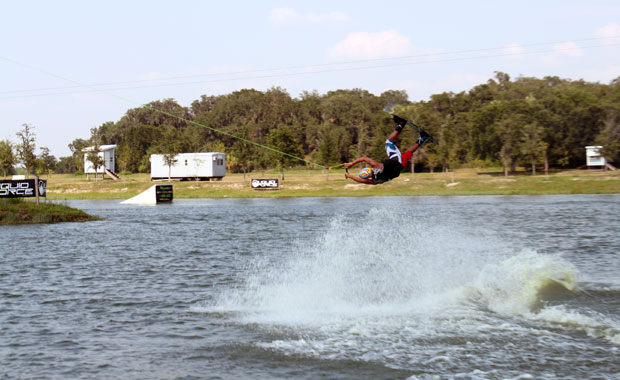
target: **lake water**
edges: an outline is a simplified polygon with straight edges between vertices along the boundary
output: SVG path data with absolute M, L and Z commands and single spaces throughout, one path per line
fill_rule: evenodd
M 509 379 L 620 379 L 620 195 L 576 195 L 572 196 L 521 196 L 175 200 L 173 205 L 147 206 L 120 205 L 118 201 L 71 201 L 67 204 L 107 219 L 98 222 L 0 227 L 0 379 Z

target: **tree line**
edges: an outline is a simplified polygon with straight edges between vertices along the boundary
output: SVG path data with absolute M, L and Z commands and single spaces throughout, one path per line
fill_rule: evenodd
M 48 174 L 54 171 L 58 165 L 58 161 L 50 152 L 49 148 L 42 146 L 39 150 L 39 154 L 36 154 L 36 135 L 32 126 L 28 124 L 22 124 L 23 129 L 16 133 L 19 140 L 17 144 L 13 144 L 9 139 L 0 140 L 0 173 L 5 177 L 16 173 L 15 167 L 19 162 L 23 165 L 26 174 Z
M 363 89 L 335 90 L 322 95 L 317 92 L 304 92 L 297 98 L 291 97 L 284 89 L 277 87 L 264 91 L 246 89 L 219 96 L 202 96 L 185 108 L 172 99 L 159 100 L 140 107 L 129 109 L 121 119 L 91 129 L 91 137 L 74 139 L 69 145 L 73 155 L 55 161 L 55 172 L 72 173 L 83 171 L 83 149 L 94 144 L 117 144 L 117 170 L 124 172 L 150 172 L 150 154 L 157 153 L 172 155 L 181 152 L 219 151 L 227 154 L 228 171 L 238 172 L 269 168 L 299 166 L 307 164 L 296 157 L 326 166 L 347 162 L 364 155 L 384 160 L 384 140 L 393 129 L 393 122 L 383 110 L 388 107 L 400 116 L 413 121 L 425 128 L 439 140 L 440 144 L 424 146 L 412 162 L 418 170 L 447 170 L 462 167 L 478 167 L 503 166 L 507 174 L 515 171 L 517 166 L 525 166 L 535 171 L 537 167 L 577 168 L 585 165 L 585 145 L 602 145 L 601 153 L 611 162 L 620 163 L 620 77 L 607 84 L 568 80 L 550 76 L 542 78 L 520 77 L 513 81 L 506 73 L 496 72 L 494 77 L 468 91 L 458 93 L 448 92 L 432 95 L 429 100 L 412 102 L 405 91 L 390 90 L 377 96 Z M 400 145 L 405 149 L 418 137 L 411 128 L 401 135 Z M 0 142 L 0 163 L 5 162 L 2 158 L 8 139 Z M 268 146 L 286 155 L 254 145 L 249 141 Z

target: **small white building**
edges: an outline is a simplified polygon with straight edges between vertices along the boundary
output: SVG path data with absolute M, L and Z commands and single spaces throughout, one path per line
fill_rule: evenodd
M 586 146 L 586 164 L 588 167 L 597 166 L 606 167 L 606 162 L 605 157 L 601 156 L 600 152 L 599 152 L 602 146 Z
M 226 174 L 226 157 L 224 153 L 216 152 L 198 152 L 196 153 L 181 153 L 174 157 L 176 161 L 170 168 L 170 179 L 176 179 L 187 180 L 191 179 L 202 180 L 208 180 L 212 179 L 221 180 Z M 168 179 L 169 175 L 169 168 L 165 163 L 162 154 L 154 154 L 150 156 L 151 170 L 151 180 Z
M 99 157 L 103 158 L 103 166 L 99 167 L 96 172 L 98 174 L 103 174 L 107 173 L 113 178 L 117 179 L 118 177 L 115 172 L 115 150 L 118 145 L 99 145 Z M 88 160 L 88 153 L 93 151 L 95 147 L 91 146 L 83 149 L 82 151 L 84 154 L 84 172 L 88 178 L 89 174 L 95 174 L 95 170 L 92 162 Z

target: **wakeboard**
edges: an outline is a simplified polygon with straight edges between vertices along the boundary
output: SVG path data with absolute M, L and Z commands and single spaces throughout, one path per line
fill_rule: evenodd
M 385 112 L 391 115 L 394 120 L 398 123 L 402 121 L 403 121 L 408 125 L 415 129 L 420 135 L 424 134 L 428 135 L 428 138 L 433 144 L 438 145 L 438 141 L 429 133 L 421 127 L 412 122 L 398 116 L 391 112 L 391 111 L 384 109 L 384 113 Z

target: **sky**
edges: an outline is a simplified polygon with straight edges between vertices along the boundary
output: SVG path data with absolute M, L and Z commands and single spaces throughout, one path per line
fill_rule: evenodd
M 525 0 L 515 1 L 312 1 L 156 1 L 57 1 L 2 1 L 0 17 L 0 138 L 17 142 L 16 134 L 26 123 L 35 128 L 37 147 L 46 146 L 56 158 L 71 155 L 68 145 L 76 138 L 89 138 L 91 129 L 109 121 L 117 122 L 128 110 L 156 100 L 172 98 L 185 107 L 202 95 L 222 95 L 248 87 L 263 91 L 280 86 L 294 98 L 306 91 L 318 91 L 321 95 L 333 90 L 362 88 L 376 95 L 388 90 L 405 90 L 412 101 L 426 100 L 434 93 L 466 91 L 492 78 L 496 71 L 506 72 L 513 78 L 555 76 L 568 79 L 607 83 L 620 76 L 620 1 Z

